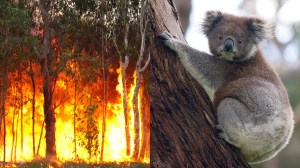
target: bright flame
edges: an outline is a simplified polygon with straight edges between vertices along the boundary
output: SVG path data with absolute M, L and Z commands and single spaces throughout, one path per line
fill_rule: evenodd
M 126 155 L 125 122 L 123 108 L 123 89 L 121 71 L 121 67 L 115 71 L 110 68 L 109 73 L 118 73 L 118 83 L 115 89 L 119 93 L 115 95 L 115 100 L 109 100 L 107 104 L 106 119 L 106 126 L 103 157 L 103 161 L 100 161 L 100 155 L 102 136 L 102 110 L 100 94 L 94 93 L 93 89 L 99 87 L 100 80 L 90 85 L 82 86 L 76 86 L 75 81 L 71 82 L 65 74 L 61 74 L 56 82 L 55 93 L 55 103 L 54 103 L 56 118 L 56 144 L 57 158 L 61 161 L 83 161 L 89 163 L 112 162 L 126 162 L 137 161 L 146 163 L 150 163 L 150 143 L 149 136 L 140 138 L 140 145 L 143 138 L 147 138 L 147 144 L 143 158 L 134 159 L 131 155 Z M 33 92 L 29 77 L 23 75 L 22 78 L 26 78 L 20 84 L 12 85 L 10 92 L 11 94 L 7 97 L 6 106 L 6 130 L 5 159 L 10 162 L 29 161 L 35 158 L 33 153 L 32 120 L 32 96 Z M 45 143 L 45 130 L 43 108 L 43 96 L 41 91 L 42 85 L 41 76 L 36 76 L 36 82 L 37 88 L 35 106 L 35 130 L 34 134 L 35 146 L 35 152 L 38 157 L 45 157 L 46 144 Z M 127 97 L 129 113 L 129 120 L 131 151 L 132 155 L 134 148 L 134 138 L 135 134 L 133 122 L 134 121 L 133 102 L 136 75 L 134 72 L 134 82 L 129 88 Z M 0 143 L 0 160 L 3 160 L 4 150 L 3 122 L 0 129 L 1 134 Z M 140 117 L 140 136 L 143 132 L 143 121 Z M 21 133 L 21 114 L 22 112 L 23 130 L 23 139 Z M 78 70 L 74 64 L 70 64 L 70 68 L 74 71 Z M 35 72 L 39 72 L 38 66 L 35 66 Z M 146 131 L 150 131 L 149 125 Z M 24 102 L 21 109 L 21 102 Z M 148 115 L 147 122 L 150 120 Z M 24 95 L 20 95 L 22 91 Z M 145 111 L 149 112 L 149 109 Z

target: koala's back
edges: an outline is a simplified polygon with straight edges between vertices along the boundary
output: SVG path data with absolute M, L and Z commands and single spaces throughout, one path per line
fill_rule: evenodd
M 230 138 L 240 149 L 248 162 L 260 162 L 270 158 L 276 154 L 279 150 L 285 146 L 291 136 L 293 124 L 293 115 L 285 89 L 277 74 L 267 64 L 263 65 L 261 61 L 260 63 L 254 66 L 243 65 L 247 73 L 243 73 L 243 70 L 238 71 L 236 66 L 236 73 L 228 79 L 219 90 L 217 90 L 215 94 L 214 105 L 218 112 L 218 121 Z
M 224 98 L 229 97 L 234 98 L 245 104 L 247 107 L 253 111 L 253 115 L 257 116 L 268 115 L 272 115 L 268 113 L 275 113 L 284 109 L 288 107 L 287 105 L 288 99 L 287 95 L 283 86 L 279 85 L 275 85 L 275 84 L 267 80 L 257 77 L 251 77 L 247 78 L 241 78 L 237 80 L 229 82 L 214 94 L 217 98 L 214 102 L 216 107 Z
M 227 76 L 223 79 L 224 83 L 216 90 L 214 98 L 214 104 L 216 108 L 220 102 L 220 101 L 229 96 L 238 98 L 242 101 L 247 102 L 249 108 L 253 109 L 257 106 L 265 106 L 264 100 L 268 102 L 267 104 L 274 104 L 278 109 L 280 104 L 290 106 L 287 93 L 278 75 L 269 65 L 264 59 L 262 55 L 258 54 L 255 58 L 253 58 L 247 63 L 232 65 L 226 70 Z M 263 108 L 262 111 L 266 111 Z M 249 104 L 248 102 L 253 102 Z

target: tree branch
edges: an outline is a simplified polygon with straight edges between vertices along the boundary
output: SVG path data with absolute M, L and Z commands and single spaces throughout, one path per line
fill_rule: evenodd
M 150 62 L 150 52 L 149 52 L 147 61 L 146 62 L 142 68 L 141 67 L 140 72 L 142 72 L 146 69 Z

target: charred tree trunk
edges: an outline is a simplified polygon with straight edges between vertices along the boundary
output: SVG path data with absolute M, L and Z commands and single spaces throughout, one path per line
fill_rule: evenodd
M 76 161 L 77 157 L 77 143 L 76 139 L 77 141 L 76 136 L 76 122 L 77 106 L 77 100 L 76 102 L 77 96 L 77 80 L 75 80 L 74 93 L 74 102 L 73 117 L 73 126 L 74 142 L 74 156 L 75 156 L 74 158 Z
M 39 6 L 41 11 L 42 18 L 44 26 L 43 52 L 41 55 L 39 53 L 40 63 L 43 75 L 43 87 L 44 103 L 43 108 L 44 106 L 44 112 L 46 132 L 46 158 L 50 160 L 56 160 L 56 155 L 55 134 L 55 123 L 56 121 L 54 112 L 53 101 L 52 102 L 53 91 L 55 80 L 55 75 L 51 70 L 53 66 L 53 50 L 50 42 L 51 40 L 51 36 L 50 21 L 48 13 L 48 10 L 46 10 L 47 6 L 45 4 L 44 0 L 40 0 Z
M 32 87 L 33 91 L 32 96 L 32 137 L 33 147 L 32 145 L 33 149 L 33 157 L 36 158 L 35 147 L 35 104 L 36 88 L 35 84 L 34 73 L 32 67 L 32 63 L 31 61 L 29 62 L 30 66 L 30 70 L 29 75 L 31 79 Z
M 44 109 L 44 113 L 46 130 L 46 158 L 51 159 L 56 159 L 56 154 L 55 135 L 55 121 L 56 123 L 54 112 L 52 98 L 52 81 L 50 76 L 44 76 L 43 88 L 44 100 L 44 106 L 43 104 Z
M 102 137 L 101 146 L 100 157 L 100 161 L 103 161 L 104 149 L 105 142 L 106 126 L 106 121 L 107 97 L 107 81 L 106 69 L 105 56 L 106 52 L 102 52 L 102 68 L 103 88 L 103 98 L 102 115 Z M 104 44 L 103 33 L 102 35 L 102 48 L 104 48 L 103 45 Z M 106 42 L 105 47 L 107 47 L 106 44 L 107 44 Z
M 11 135 L 12 133 L 12 138 L 11 153 L 11 161 L 13 161 L 14 148 L 15 140 L 15 120 L 16 108 L 18 107 L 15 107 L 13 112 L 12 123 L 12 130 Z
M 20 71 L 20 82 L 21 80 L 20 87 L 20 95 L 21 93 L 20 97 L 21 95 L 20 104 L 21 108 L 20 111 L 21 114 L 20 115 L 21 119 L 20 117 L 21 122 L 20 120 L 21 137 L 21 156 L 23 156 L 24 146 L 24 137 L 23 122 L 23 104 L 24 106 L 23 101 L 24 96 L 23 93 L 23 83 L 22 78 L 22 74 Z
M 184 40 L 182 31 L 176 9 L 172 0 L 150 0 L 150 13 L 152 33 L 150 37 L 151 39 L 152 62 L 151 77 L 151 167 L 209 167 L 213 168 L 218 167 L 249 167 L 249 165 L 243 161 L 237 150 L 216 137 L 216 133 L 213 127 L 216 125 L 216 117 L 210 100 L 203 88 L 187 73 L 178 58 L 174 54 L 163 47 L 155 38 L 164 31 L 168 31 L 179 36 L 180 40 Z
M 39 151 L 41 142 L 41 140 L 43 133 L 45 122 L 45 118 L 42 124 L 39 138 L 38 145 L 36 153 L 37 157 L 39 155 Z

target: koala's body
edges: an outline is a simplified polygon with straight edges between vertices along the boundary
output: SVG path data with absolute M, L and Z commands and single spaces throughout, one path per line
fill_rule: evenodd
M 240 149 L 246 161 L 250 163 L 256 163 L 265 161 L 273 157 L 282 149 L 286 146 L 290 139 L 294 128 L 293 113 L 286 91 L 278 75 L 267 63 L 258 47 L 259 42 L 266 38 L 270 31 L 265 22 L 261 19 L 250 17 L 239 17 L 215 11 L 208 11 L 203 24 L 203 32 L 208 37 L 209 45 L 212 55 L 197 50 L 190 47 L 173 36 L 166 32 L 158 36 L 165 46 L 177 54 L 185 68 L 199 83 L 203 83 L 209 86 L 215 90 L 213 102 L 217 114 L 218 124 L 217 128 L 221 129 L 219 136 L 229 143 Z

